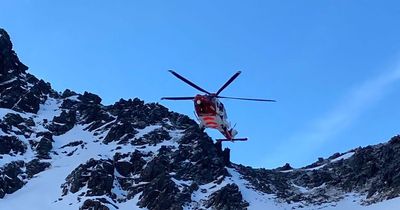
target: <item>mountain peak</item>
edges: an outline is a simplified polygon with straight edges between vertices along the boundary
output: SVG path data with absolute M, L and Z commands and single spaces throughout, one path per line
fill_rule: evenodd
M 0 67 L 0 75 L 1 73 L 0 83 L 4 82 L 8 79 L 12 79 L 14 75 L 15 76 L 19 74 L 24 73 L 28 68 L 27 66 L 20 62 L 20 61 L 13 49 L 13 46 L 10 37 L 6 31 L 4 29 L 0 28 L 0 58 L 1 62 Z
M 8 34 L 5 30 L 0 28 L 0 107 L 11 109 L 17 111 L 22 111 L 36 113 L 39 109 L 39 105 L 47 99 L 47 95 L 51 93 L 53 95 L 58 94 L 52 90 L 50 84 L 38 79 L 33 75 L 25 72 L 29 68 L 20 61 L 16 53 L 14 52 L 12 43 Z

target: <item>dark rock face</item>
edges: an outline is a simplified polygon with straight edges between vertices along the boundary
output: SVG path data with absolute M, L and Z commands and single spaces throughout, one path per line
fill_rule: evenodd
M 25 144 L 15 136 L 0 136 L 0 155 L 3 154 L 24 154 L 27 148 Z
M 146 207 L 150 209 L 158 210 L 169 209 L 182 209 L 183 204 L 190 201 L 190 194 L 188 189 L 186 193 L 182 193 L 171 179 L 170 180 L 166 174 L 160 174 L 160 175 L 151 180 L 151 182 L 144 188 L 143 193 L 140 198 L 139 205 L 141 207 Z
M 8 34 L 5 30 L 0 28 L 0 50 L 1 48 L 0 55 L 1 60 L 0 65 L 0 73 L 2 76 L 0 80 L 0 83 L 12 78 L 9 78 L 5 77 L 9 74 L 9 70 L 12 70 L 17 72 L 18 73 L 25 73 L 25 72 L 28 68 L 28 67 L 21 63 L 15 52 L 12 50 L 13 46 L 11 42 L 10 38 Z
M 211 198 L 208 202 L 207 206 L 208 208 L 214 206 L 216 209 L 221 210 L 235 210 L 248 209 L 246 208 L 249 204 L 245 201 L 244 201 L 237 185 L 235 184 L 228 184 L 216 192 L 211 195 Z
M 36 147 L 37 154 L 39 158 L 43 158 L 48 159 L 49 157 L 49 153 L 52 148 L 53 148 L 52 143 L 52 138 L 49 138 L 45 136 L 43 136 L 38 143 Z
M 46 100 L 49 93 L 56 94 L 55 92 L 51 90 L 50 84 L 38 79 L 32 75 L 25 73 L 28 67 L 21 63 L 15 52 L 12 49 L 12 44 L 9 36 L 4 29 L 0 29 L 0 107 L 12 109 L 18 111 L 23 111 L 32 113 L 36 113 L 39 109 L 39 104 Z
M 82 101 L 83 103 L 92 104 L 100 104 L 101 102 L 101 98 L 97 95 L 92 93 L 86 92 L 84 92 L 84 94 L 79 96 L 78 99 Z
M 34 84 L 32 88 L 31 88 L 27 91 L 20 98 L 20 102 L 17 102 L 19 108 L 24 111 L 26 112 L 37 113 L 39 109 L 40 104 L 45 102 L 47 98 L 47 94 L 51 93 L 51 88 L 49 83 L 46 83 L 42 80 L 40 80 Z
M 9 125 L 18 127 L 17 126 L 20 124 L 24 122 L 24 118 L 22 118 L 19 114 L 9 113 L 7 114 L 6 114 L 4 118 L 4 122 L 8 124 Z
M 69 143 L 62 146 L 61 148 L 71 147 L 75 147 L 80 145 L 81 147 L 82 148 L 83 148 L 85 143 L 81 140 L 79 141 L 74 141 Z
M 9 113 L 4 116 L 3 121 L 0 120 L 0 127 L 2 131 L 6 134 L 9 134 L 22 135 L 26 137 L 30 137 L 30 136 L 34 131 L 29 127 L 34 126 L 35 126 L 35 122 L 30 118 L 24 118 L 22 117 L 18 114 L 13 113 Z
M 26 164 L 26 173 L 28 176 L 28 178 L 32 178 L 35 175 L 43 171 L 47 168 L 50 167 L 50 163 L 46 162 L 42 162 L 38 159 L 34 159 Z
M 169 160 L 164 156 L 160 156 L 155 158 L 147 164 L 145 168 L 143 169 L 141 173 L 141 177 L 143 181 L 148 182 L 154 179 L 158 176 L 165 175 L 169 171 L 171 171 L 171 167 L 172 167 Z
M 98 160 L 90 159 L 86 164 L 82 164 L 77 168 L 66 178 L 66 183 L 62 185 L 63 191 L 63 195 L 65 195 L 69 192 L 74 193 L 78 192 L 83 186 L 87 186 L 89 190 L 84 194 L 90 196 L 110 195 L 113 186 L 114 176 L 114 168 L 113 164 L 111 160 Z
M 157 129 L 147 134 L 146 134 L 142 137 L 133 141 L 132 140 L 132 144 L 137 145 L 145 145 L 143 144 L 155 145 L 162 142 L 162 141 L 171 139 L 171 137 L 169 134 L 169 132 L 164 129 L 160 128 L 161 129 Z
M 59 116 L 54 117 L 52 121 L 53 123 L 47 127 L 54 135 L 60 135 L 64 134 L 74 127 L 74 124 L 75 126 L 77 120 L 76 117 L 76 112 L 72 111 L 67 111 L 63 110 Z
M 286 163 L 284 166 L 276 168 L 276 170 L 281 171 L 285 171 L 294 169 L 289 165 L 291 164 L 287 163 Z
M 143 167 L 146 163 L 147 162 L 143 159 L 145 155 L 143 155 L 140 151 L 136 150 L 128 157 L 130 157 L 129 161 L 120 161 L 121 157 L 125 156 L 118 153 L 114 156 L 114 161 L 116 166 L 116 170 L 122 175 L 126 177 L 140 173 L 142 171 Z
M 72 96 L 76 96 L 79 95 L 75 92 L 70 90 L 71 89 L 68 89 L 64 90 L 65 91 L 61 94 L 61 98 L 65 99 Z
M 111 210 L 108 207 L 104 205 L 101 201 L 97 200 L 87 199 L 79 209 L 80 210 Z
M 116 125 L 112 126 L 106 137 L 105 137 L 103 142 L 106 143 L 112 142 L 113 141 L 118 140 L 122 143 L 126 142 L 130 139 L 132 139 L 137 132 L 134 127 L 130 122 L 126 121 L 120 121 L 118 125 Z
M 2 168 L 0 168 L 0 198 L 2 198 L 7 194 L 11 194 L 20 189 L 25 184 L 23 180 L 19 177 L 18 176 L 24 172 L 20 169 L 24 166 L 24 161 L 19 161 L 15 162 L 12 162 L 6 165 Z

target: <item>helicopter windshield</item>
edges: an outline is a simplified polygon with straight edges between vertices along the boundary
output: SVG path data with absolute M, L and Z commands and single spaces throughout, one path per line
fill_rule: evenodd
M 196 100 L 195 103 L 195 107 L 196 111 L 199 116 L 210 115 L 214 115 L 216 114 L 216 110 L 213 103 L 209 101 L 205 100 Z

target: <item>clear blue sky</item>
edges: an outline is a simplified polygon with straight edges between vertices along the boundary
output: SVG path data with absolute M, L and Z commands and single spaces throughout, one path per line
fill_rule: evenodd
M 234 162 L 252 166 L 272 168 L 288 162 L 297 167 L 303 166 L 314 161 L 319 157 L 326 157 L 336 152 L 344 152 L 355 147 L 383 142 L 399 132 L 400 106 L 400 3 L 393 1 L 310 0 L 306 1 L 155 1 L 78 1 L 23 0 L 19 1 L 1 1 L 0 26 L 6 29 L 12 37 L 16 51 L 23 62 L 30 67 L 30 72 L 50 82 L 56 90 L 61 91 L 68 88 L 81 92 L 87 90 L 102 96 L 105 104 L 110 104 L 121 98 L 139 97 L 147 102 L 159 102 L 172 110 L 193 116 L 193 105 L 189 102 L 170 102 L 158 100 L 163 96 L 192 96 L 198 92 L 167 73 L 167 69 L 173 69 L 210 91 L 216 91 L 236 70 L 242 70 L 242 74 L 223 94 L 228 96 L 272 98 L 277 99 L 278 103 L 262 103 L 224 100 L 230 120 L 237 125 L 240 137 L 249 137 L 250 141 L 243 143 L 226 143 L 232 150 L 231 155 Z M 213 137 L 221 137 L 218 133 L 208 130 Z

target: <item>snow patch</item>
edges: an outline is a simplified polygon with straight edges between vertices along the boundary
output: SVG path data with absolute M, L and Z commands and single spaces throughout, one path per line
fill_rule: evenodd
M 5 81 L 1 83 L 0 82 L 0 86 L 8 84 L 13 82 L 18 79 L 16 78 L 18 77 L 14 77 L 14 78 L 7 81 Z
M 354 152 L 348 152 L 332 160 L 331 161 L 331 162 L 335 162 L 341 160 L 345 160 L 353 156 L 354 154 Z

